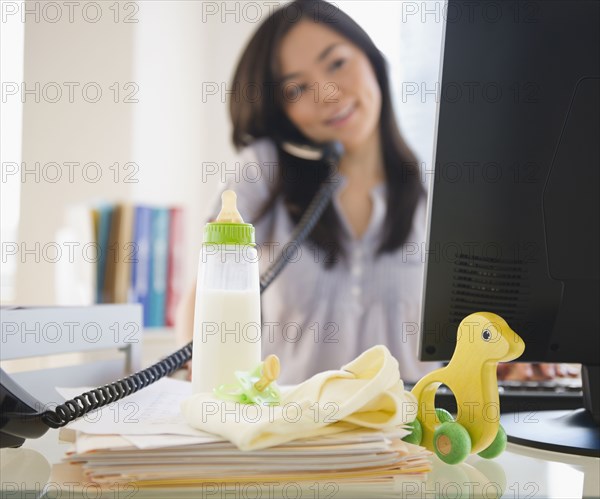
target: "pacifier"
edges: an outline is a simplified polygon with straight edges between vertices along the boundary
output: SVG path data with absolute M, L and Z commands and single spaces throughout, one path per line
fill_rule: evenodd
M 234 374 L 238 383 L 221 385 L 213 390 L 215 396 L 220 399 L 246 404 L 276 405 L 280 403 L 281 395 L 279 388 L 275 382 L 280 373 L 280 361 L 276 355 L 270 355 L 252 371 L 235 371 Z

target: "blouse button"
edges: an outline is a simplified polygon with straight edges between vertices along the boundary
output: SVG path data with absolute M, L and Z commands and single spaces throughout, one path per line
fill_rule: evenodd
M 361 295 L 361 288 L 358 286 L 355 285 L 351 287 L 351 292 L 353 296 L 357 297 Z
M 353 276 L 357 277 L 361 275 L 362 273 L 362 266 L 357 264 L 353 266 L 351 271 Z

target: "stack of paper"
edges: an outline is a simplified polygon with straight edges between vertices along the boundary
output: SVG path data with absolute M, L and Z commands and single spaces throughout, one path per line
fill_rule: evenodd
M 71 424 L 68 428 L 76 431 L 76 437 L 63 462 L 55 467 L 51 480 L 57 483 L 72 481 L 87 486 L 91 483 L 104 490 L 136 490 L 150 496 L 163 497 L 188 496 L 201 497 L 297 497 L 310 493 L 312 497 L 329 497 L 374 496 L 397 495 L 404 481 L 422 483 L 431 466 L 424 448 L 405 443 L 401 439 L 409 432 L 402 428 L 386 431 L 355 429 L 317 438 L 298 440 L 266 449 L 245 452 L 219 437 L 193 429 L 183 421 L 179 408 L 181 401 L 190 395 L 190 383 L 171 379 L 164 379 L 132 396 Z M 62 396 L 71 397 L 80 393 L 80 389 L 60 389 Z

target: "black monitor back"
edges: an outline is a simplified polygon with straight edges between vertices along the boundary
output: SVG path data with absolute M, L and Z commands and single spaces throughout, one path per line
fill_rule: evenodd
M 457 325 L 469 312 L 492 311 L 504 317 L 526 342 L 525 354 L 518 360 L 600 364 L 599 219 L 600 67 L 599 38 L 600 1 L 470 2 L 448 1 L 434 174 L 431 188 L 429 229 L 420 355 L 423 360 L 447 360 L 453 355 Z

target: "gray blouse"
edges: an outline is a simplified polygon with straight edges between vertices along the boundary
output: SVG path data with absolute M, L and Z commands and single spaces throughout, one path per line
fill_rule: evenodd
M 280 382 L 284 384 L 298 383 L 320 371 L 339 368 L 373 345 L 384 343 L 399 362 L 401 376 L 405 381 L 414 382 L 438 364 L 418 362 L 417 352 L 424 265 L 425 220 L 426 202 L 422 201 L 416 210 L 412 231 L 405 245 L 394 252 L 375 257 L 386 214 L 386 184 L 380 184 L 371 191 L 373 207 L 368 228 L 361 239 L 355 239 L 339 205 L 339 195 L 347 179 L 339 174 L 339 185 L 334 194 L 333 203 L 344 226 L 342 243 L 348 257 L 340 259 L 332 268 L 326 269 L 323 264 L 325 254 L 305 244 L 298 247 L 287 244 L 294 226 L 281 200 L 255 225 L 260 273 L 264 272 L 282 250 L 288 251 L 292 260 L 261 297 L 263 357 L 274 352 L 282 360 Z M 269 196 L 277 175 L 277 155 L 274 143 L 267 139 L 259 139 L 240 153 L 237 173 L 228 177 L 224 189 L 234 189 L 238 198 L 238 209 L 246 222 L 254 223 L 259 211 Z

